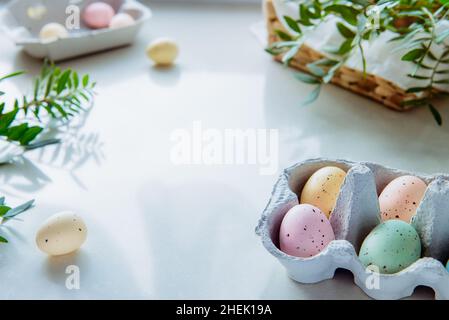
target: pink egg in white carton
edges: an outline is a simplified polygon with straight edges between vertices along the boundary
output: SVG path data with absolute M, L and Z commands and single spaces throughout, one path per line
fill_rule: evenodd
M 357 162 L 319 158 L 305 161 L 294 165 L 284 170 L 273 189 L 271 197 L 259 221 L 256 231 L 267 251 L 278 259 L 292 279 L 301 283 L 314 283 L 333 278 L 336 269 L 341 268 L 353 272 L 355 283 L 369 296 L 376 299 L 399 299 L 412 295 L 417 286 L 427 286 L 434 290 L 436 299 L 449 299 L 449 271 L 444 266 L 449 258 L 449 175 L 440 174 L 428 175 L 393 169 L 369 162 Z M 303 187 L 313 174 L 324 167 L 336 167 L 345 171 L 346 175 L 336 197 L 335 204 L 328 221 L 320 210 L 311 211 L 307 208 L 318 208 L 307 204 L 299 204 Z M 383 205 L 383 198 L 400 196 L 403 200 L 387 200 L 387 204 L 392 203 L 411 211 L 416 210 L 410 221 L 399 215 L 388 216 L 395 207 L 388 207 L 389 212 L 381 212 L 379 204 L 379 195 L 386 189 L 380 200 Z M 376 261 L 393 261 L 401 266 L 398 272 L 386 262 L 367 263 L 367 254 Z M 418 193 L 421 181 L 426 185 L 418 201 L 414 198 Z M 403 251 L 411 247 L 413 241 L 420 243 L 421 249 L 415 247 L 413 252 Z M 381 232 L 386 232 L 384 244 L 378 239 Z M 415 259 L 405 265 L 403 261 L 414 255 Z M 325 229 L 326 221 L 330 222 L 331 231 Z M 327 239 L 322 243 L 317 243 L 317 239 Z M 396 246 L 395 241 L 406 241 Z M 367 248 L 369 242 L 372 247 Z M 372 268 L 375 264 L 378 269 Z M 373 243 L 375 237 L 377 242 Z
M 47 58 L 53 61 L 58 61 L 131 44 L 135 39 L 142 26 L 151 16 L 151 9 L 135 0 L 13 0 L 0 11 L 0 28 L 16 45 L 21 46 L 26 53 L 36 58 Z

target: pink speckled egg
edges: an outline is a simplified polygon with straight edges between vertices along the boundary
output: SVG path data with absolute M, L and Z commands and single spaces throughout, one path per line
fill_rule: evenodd
M 384 188 L 379 197 L 379 202 L 382 220 L 399 219 L 409 223 L 414 215 L 423 197 L 427 187 L 426 183 L 419 178 L 418 177 L 406 175 L 397 178 L 393 180 Z
M 311 257 L 321 252 L 335 237 L 333 230 L 329 221 L 324 213 L 318 208 L 308 204 L 301 204 L 293 207 L 287 212 L 282 221 L 280 229 L 279 238 L 280 249 L 285 253 L 293 256 L 302 257 Z
M 82 17 L 84 23 L 89 27 L 93 29 L 106 28 L 108 27 L 111 21 L 115 14 L 114 10 L 109 4 L 101 2 L 96 2 L 89 5 L 83 10 Z

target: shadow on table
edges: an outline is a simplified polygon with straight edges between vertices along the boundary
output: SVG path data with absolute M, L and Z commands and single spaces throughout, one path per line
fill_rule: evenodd
M 174 65 L 172 66 L 153 66 L 149 67 L 148 75 L 149 75 L 151 81 L 162 87 L 171 87 L 176 85 L 180 81 L 181 73 L 181 67 L 178 65 Z
M 14 163 L 0 165 L 0 194 L 10 196 L 17 196 L 15 191 L 18 191 L 28 193 L 32 193 L 44 187 L 47 183 L 51 182 L 51 179 L 31 161 L 25 157 L 17 159 Z
M 59 139 L 62 141 L 56 144 L 47 146 L 27 152 L 25 155 L 16 159 L 10 164 L 0 165 L 0 181 L 2 184 L 0 191 L 10 195 L 15 190 L 29 192 L 36 191 L 44 186 L 52 180 L 40 169 L 34 163 L 48 167 L 66 170 L 77 185 L 86 190 L 86 187 L 81 179 L 77 176 L 77 171 L 90 161 L 95 161 L 99 166 L 105 158 L 103 151 L 103 143 L 98 133 L 94 132 L 85 132 L 82 130 L 91 109 L 89 108 L 86 113 L 81 114 L 68 123 L 43 132 L 39 138 L 43 140 L 48 139 Z
M 364 293 L 354 282 L 353 275 L 350 271 L 342 269 L 337 269 L 333 279 L 325 280 L 315 284 L 301 284 L 289 278 L 283 267 L 278 265 L 271 273 L 268 277 L 265 288 L 260 298 L 265 299 L 293 299 L 310 300 L 366 300 L 371 298 Z M 434 299 L 434 290 L 423 287 L 417 288 L 412 296 L 405 299 Z
M 50 146 L 33 151 L 32 159 L 38 163 L 53 168 L 62 169 L 68 172 L 73 181 L 83 189 L 87 189 L 87 188 L 76 172 L 89 162 L 94 161 L 99 167 L 105 158 L 103 151 L 103 143 L 98 133 L 93 132 L 87 133 L 80 131 L 68 131 L 64 133 L 65 137 L 61 139 L 61 143 Z
M 300 104 L 314 88 L 294 79 L 294 71 L 274 62 L 265 66 L 265 81 L 264 104 L 266 128 L 279 128 L 281 133 L 283 148 L 293 163 L 310 158 L 320 157 L 341 158 L 379 162 L 390 161 L 407 161 L 412 165 L 423 163 L 422 167 L 408 169 L 419 171 L 433 171 L 433 167 L 423 167 L 430 163 L 443 167 L 447 165 L 449 153 L 446 146 L 449 139 L 449 109 L 442 105 L 448 101 L 437 102 L 444 123 L 442 127 L 438 127 L 428 110 L 424 108 L 401 113 L 389 109 L 375 102 L 332 85 L 324 86 L 317 101 L 307 107 Z M 279 266 L 270 274 L 261 299 L 289 299 L 296 297 L 300 299 L 369 299 L 354 283 L 352 272 L 338 269 L 334 279 L 314 284 L 300 284 L 288 278 L 283 268 Z M 433 289 L 418 287 L 411 298 L 434 299 Z
M 77 171 L 90 161 L 95 161 L 99 166 L 105 158 L 103 151 L 103 144 L 97 132 L 85 132 L 83 128 L 91 111 L 94 101 L 90 105 L 85 106 L 86 112 L 81 113 L 73 118 L 70 122 L 51 129 L 46 129 L 39 137 L 40 140 L 60 138 L 61 143 L 52 145 L 26 152 L 22 159 L 17 159 L 11 164 L 0 166 L 0 182 L 3 182 L 0 191 L 6 194 L 13 194 L 14 190 L 32 192 L 44 187 L 51 180 L 42 170 L 37 167 L 39 164 L 54 168 L 66 170 L 77 185 L 86 190 L 86 186 L 77 174 Z M 24 52 L 20 51 L 15 57 L 14 66 L 14 70 L 25 70 L 31 75 L 39 73 L 42 65 L 42 61 L 28 56 Z M 29 77 L 18 77 L 14 79 L 19 87 L 29 88 L 31 81 Z
M 144 298 L 144 293 L 139 291 L 139 285 L 130 272 L 131 268 L 125 264 L 123 260 L 117 252 L 106 254 L 98 252 L 93 254 L 94 250 L 84 251 L 82 248 L 76 252 L 61 256 L 46 258 L 43 262 L 44 277 L 50 281 L 52 290 L 48 290 L 48 297 L 57 298 L 76 298 L 105 299 L 118 298 L 123 299 L 134 298 Z M 57 296 L 60 291 L 64 292 L 62 296 Z M 77 286 L 79 279 L 79 289 L 72 286 Z
M 118 82 L 122 82 L 134 77 L 145 72 L 151 64 L 145 55 L 144 47 L 139 49 L 139 42 L 133 45 L 120 47 L 70 59 L 54 63 L 63 69 L 68 68 L 75 70 L 80 74 L 89 74 L 91 79 L 98 82 L 98 87 L 107 86 Z M 30 82 L 32 77 L 39 74 L 44 60 L 30 57 L 25 52 L 21 51 L 16 54 L 13 64 L 14 70 L 26 70 L 29 77 L 19 77 L 13 81 L 31 90 Z
M 83 246 L 77 251 L 66 255 L 51 257 L 38 250 L 34 239 L 37 226 L 54 212 L 59 212 L 67 206 L 62 204 L 58 206 L 52 205 L 33 209 L 25 219 L 24 224 L 12 225 L 5 234 L 11 242 L 4 245 L 0 251 L 0 268 L 2 276 L 2 285 L 5 282 L 8 289 L 0 292 L 1 299 L 9 298 L 16 299 L 139 299 L 147 297 L 139 282 L 130 261 L 125 260 L 126 253 L 122 252 L 118 243 L 124 239 L 110 236 L 102 222 L 96 219 L 92 212 L 84 215 L 85 222 L 89 227 L 89 235 Z M 80 289 L 69 290 L 66 286 L 67 279 L 76 272 L 77 267 L 79 272 Z M 70 266 L 76 267 L 66 268 Z
M 273 62 L 265 66 L 265 81 L 264 104 L 266 126 L 270 128 L 279 128 L 289 147 L 289 154 L 294 162 L 308 158 L 320 156 L 382 162 L 387 158 L 393 163 L 410 159 L 411 163 L 434 163 L 437 169 L 440 161 L 449 157 L 447 142 L 449 138 L 449 109 L 442 105 L 448 100 L 438 101 L 436 104 L 442 115 L 444 126 L 438 127 L 427 108 L 422 108 L 406 112 L 396 112 L 366 98 L 349 92 L 333 85 L 324 86 L 317 101 L 307 107 L 300 104 L 314 88 L 293 78 L 294 71 Z M 428 172 L 429 168 L 415 168 L 409 169 Z
M 35 273 L 29 282 L 25 284 L 19 281 L 23 275 L 19 272 L 13 273 L 12 278 L 17 280 L 19 288 L 24 285 L 35 289 L 23 293 L 20 297 L 35 299 L 143 299 L 145 293 L 141 291 L 141 287 L 132 267 L 117 243 L 123 240 L 119 237 L 114 237 L 110 235 L 103 221 L 97 219 L 95 212 L 84 212 L 83 217 L 88 229 L 88 237 L 79 250 L 69 254 L 58 256 L 49 256 L 37 249 L 34 239 L 35 230 L 23 246 L 14 245 L 22 249 L 21 252 L 10 252 L 10 255 L 4 257 L 11 265 L 6 268 L 12 268 L 13 262 L 22 261 L 24 266 L 20 268 L 21 272 L 28 269 Z M 38 208 L 27 218 L 26 222 L 33 230 L 53 213 L 68 209 L 66 205 L 51 205 Z M 78 275 L 80 288 L 71 290 L 66 287 L 66 281 L 73 285 Z M 72 208 L 76 212 L 82 211 L 72 204 Z M 41 296 L 36 297 L 36 290 Z M 27 269 L 27 264 L 33 264 Z

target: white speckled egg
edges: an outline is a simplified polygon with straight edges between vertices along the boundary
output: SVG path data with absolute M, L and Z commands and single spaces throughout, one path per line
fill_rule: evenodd
M 427 187 L 426 183 L 419 178 L 414 176 L 406 175 L 397 178 L 393 180 L 384 188 L 379 197 L 379 202 L 382 220 L 399 219 L 409 223 L 414 215 L 423 197 Z
M 300 200 L 300 204 L 310 204 L 317 207 L 329 218 L 333 209 L 334 209 L 340 190 L 346 176 L 346 172 L 339 168 L 334 166 L 326 166 L 316 171 L 307 181 L 302 190 Z
M 39 34 L 39 38 L 44 41 L 50 42 L 51 41 L 55 41 L 59 39 L 66 38 L 70 35 L 69 34 L 66 28 L 62 25 L 58 23 L 49 23 L 45 25 L 44 25 L 41 30 Z
M 147 56 L 152 60 L 153 60 L 156 65 L 169 65 L 173 64 L 177 57 L 179 53 L 179 49 L 175 41 L 167 38 L 161 38 L 156 40 L 149 44 L 146 50 Z
M 135 22 L 134 18 L 130 15 L 126 13 L 117 13 L 112 19 L 109 25 L 109 28 L 113 29 L 117 28 L 121 28 L 130 26 L 134 24 Z
M 73 212 L 65 211 L 56 214 L 47 219 L 39 229 L 36 235 L 36 242 L 39 249 L 49 255 L 55 256 L 67 254 L 79 249 L 86 239 L 87 235 L 87 228 L 82 218 Z

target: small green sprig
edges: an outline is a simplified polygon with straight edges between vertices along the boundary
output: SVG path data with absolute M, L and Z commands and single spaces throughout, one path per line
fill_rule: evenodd
M 51 63 L 45 62 L 43 66 L 40 74 L 34 81 L 33 95 L 29 96 L 25 95 L 19 99 L 15 99 L 12 108 L 7 108 L 6 103 L 0 101 L 0 136 L 12 142 L 16 142 L 25 147 L 33 148 L 32 142 L 45 128 L 41 118 L 44 116 L 54 119 L 67 120 L 77 114 L 84 110 L 83 104 L 90 102 L 93 99 L 95 83 L 90 81 L 89 75 L 85 75 L 80 77 L 76 71 L 69 69 L 63 70 Z M 22 75 L 25 72 L 16 72 L 0 78 L 0 82 L 10 78 Z M 30 123 L 29 118 L 33 118 L 37 123 L 35 126 Z M 0 97 L 4 95 L 4 92 L 0 92 Z M 39 143 L 39 147 L 46 144 Z
M 16 207 L 12 208 L 6 205 L 5 202 L 5 197 L 0 197 L 0 227 L 2 227 L 10 220 L 16 217 L 20 214 L 24 212 L 32 207 L 34 203 L 34 200 L 31 200 Z M 6 237 L 0 233 L 0 243 L 7 243 L 8 241 Z
M 434 106 L 432 101 L 436 97 L 447 95 L 447 93 L 436 90 L 436 84 L 449 84 L 449 69 L 441 66 L 449 63 L 449 46 L 443 42 L 449 35 L 448 29 L 441 32 L 437 32 L 437 24 L 447 17 L 448 9 L 444 6 L 438 9 L 435 13 L 432 13 L 425 7 L 414 13 L 415 17 L 425 22 L 421 24 L 412 24 L 409 29 L 413 37 L 406 37 L 402 38 L 403 43 L 400 48 L 406 48 L 407 52 L 402 56 L 402 60 L 411 62 L 415 64 L 415 69 L 410 73 L 407 76 L 425 83 L 421 86 L 413 87 L 407 89 L 407 93 L 414 93 L 419 95 L 417 99 L 408 100 L 403 102 L 403 106 L 422 107 L 427 107 L 430 111 L 438 125 L 442 125 L 442 118 L 438 111 Z M 442 47 L 443 51 L 439 56 L 432 51 L 432 44 Z M 425 69 L 426 73 L 418 72 Z M 398 42 L 398 39 L 393 40 Z
M 303 44 L 307 35 L 306 31 L 314 28 L 323 22 L 326 17 L 333 15 L 342 19 L 335 26 L 344 39 L 338 48 L 325 48 L 331 58 L 325 58 L 307 65 L 309 74 L 301 72 L 295 73 L 295 77 L 304 82 L 317 86 L 303 104 L 311 103 L 318 97 L 321 85 L 329 83 L 337 71 L 344 65 L 348 58 L 358 49 L 362 58 L 363 73 L 366 74 L 366 62 L 363 43 L 376 37 L 387 30 L 392 31 L 398 35 L 390 40 L 399 42 L 398 50 L 407 49 L 406 53 L 402 56 L 402 60 L 411 62 L 415 64 L 415 69 L 409 72 L 408 77 L 428 82 L 421 87 L 409 88 L 407 92 L 419 94 L 417 99 L 405 101 L 403 106 L 421 107 L 427 106 L 437 123 L 441 126 L 442 120 L 440 115 L 432 103 L 434 98 L 444 94 L 435 89 L 436 84 L 449 84 L 449 79 L 440 77 L 445 74 L 449 74 L 449 69 L 440 67 L 444 64 L 449 63 L 449 47 L 442 42 L 449 36 L 448 29 L 438 34 L 435 28 L 439 22 L 448 18 L 449 0 L 383 0 L 379 1 L 359 0 L 348 1 L 344 0 L 306 0 L 299 3 L 299 19 L 295 19 L 285 16 L 284 21 L 297 34 L 293 36 L 281 30 L 274 30 L 281 41 L 273 43 L 266 51 L 273 55 L 283 54 L 282 62 L 288 65 Z M 431 51 L 434 44 L 443 46 L 444 52 L 438 57 Z M 421 69 L 430 70 L 430 75 L 421 75 L 417 73 Z M 376 13 L 376 20 L 374 25 L 371 16 Z

